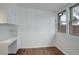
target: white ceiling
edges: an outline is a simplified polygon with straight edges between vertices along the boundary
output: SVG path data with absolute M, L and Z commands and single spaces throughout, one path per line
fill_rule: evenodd
M 18 3 L 18 4 L 20 7 L 29 8 L 39 9 L 44 10 L 55 12 L 71 4 L 69 3 Z

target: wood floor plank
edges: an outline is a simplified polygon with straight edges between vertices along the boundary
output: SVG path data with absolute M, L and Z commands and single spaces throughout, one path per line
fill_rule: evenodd
M 55 47 L 48 47 L 46 48 L 31 48 L 23 49 L 19 49 L 16 54 L 19 55 L 64 55 L 60 50 Z

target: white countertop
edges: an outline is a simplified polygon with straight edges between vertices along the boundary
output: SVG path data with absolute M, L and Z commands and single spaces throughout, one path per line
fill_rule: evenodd
M 9 37 L 11 38 L 7 38 L 3 40 L 0 40 L 0 43 L 5 43 L 6 44 L 7 42 L 8 46 L 12 43 L 17 40 L 17 37 Z

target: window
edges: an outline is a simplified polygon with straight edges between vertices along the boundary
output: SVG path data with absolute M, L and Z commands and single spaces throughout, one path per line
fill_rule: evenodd
M 70 25 L 69 30 L 70 34 L 79 36 L 79 4 L 76 4 L 76 5 L 70 8 L 70 20 L 69 27 Z
M 63 11 L 59 13 L 58 16 L 58 32 L 61 32 L 66 33 L 66 23 L 67 25 L 66 20 L 66 11 Z

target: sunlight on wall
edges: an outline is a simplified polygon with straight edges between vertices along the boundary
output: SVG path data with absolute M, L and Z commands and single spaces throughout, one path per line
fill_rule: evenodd
M 6 23 L 7 19 L 6 21 L 6 15 L 2 12 L 0 10 L 0 23 Z

